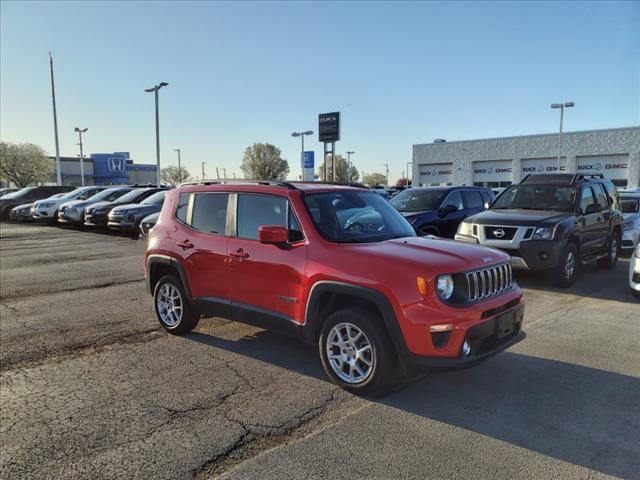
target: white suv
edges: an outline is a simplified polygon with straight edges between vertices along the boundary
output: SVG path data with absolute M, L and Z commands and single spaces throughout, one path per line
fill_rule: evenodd
M 58 214 L 58 209 L 61 204 L 73 200 L 84 200 L 89 198 L 104 189 L 106 187 L 96 186 L 88 186 L 78 188 L 58 198 L 49 198 L 37 201 L 34 204 L 31 211 L 34 220 L 45 220 L 56 221 Z

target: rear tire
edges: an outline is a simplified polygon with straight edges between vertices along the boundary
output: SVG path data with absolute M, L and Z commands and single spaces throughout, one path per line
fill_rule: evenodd
M 607 247 L 608 256 L 604 258 L 597 261 L 599 267 L 610 269 L 614 268 L 616 266 L 620 251 L 620 236 L 618 232 L 614 232 L 609 240 Z
M 188 300 L 181 282 L 177 278 L 172 275 L 165 275 L 158 282 L 154 290 L 154 305 L 157 318 L 164 329 L 169 333 L 177 335 L 188 333 L 196 327 L 200 319 L 200 315 L 191 304 Z
M 322 327 L 318 345 L 320 358 L 325 372 L 333 382 L 345 390 L 359 395 L 381 393 L 391 388 L 396 381 L 397 357 L 385 328 L 375 314 L 361 308 L 343 308 L 330 315 Z
M 576 276 L 579 264 L 579 258 L 577 246 L 573 243 L 568 243 L 562 255 L 560 264 L 550 271 L 550 279 L 553 285 L 562 288 L 569 288 L 575 281 Z

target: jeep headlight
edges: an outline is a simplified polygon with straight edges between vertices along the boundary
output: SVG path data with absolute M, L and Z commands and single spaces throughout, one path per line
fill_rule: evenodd
M 454 284 L 453 277 L 447 274 L 448 275 L 439 275 L 436 280 L 436 292 L 439 297 L 444 300 L 448 300 L 452 296 L 454 288 Z
M 461 222 L 459 225 L 457 234 L 468 236 L 472 236 L 473 234 L 473 223 Z
M 545 227 L 538 227 L 535 231 L 533 235 L 533 239 L 536 240 L 551 240 L 553 237 L 553 228 Z

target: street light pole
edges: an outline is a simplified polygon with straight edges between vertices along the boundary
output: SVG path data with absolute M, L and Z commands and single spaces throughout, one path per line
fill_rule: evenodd
M 50 66 L 50 76 L 51 80 L 52 100 L 53 110 L 54 130 L 55 146 L 56 160 L 56 181 L 58 186 L 62 186 L 63 183 L 62 178 L 61 165 L 59 149 L 59 140 L 58 133 L 57 116 L 54 81 L 53 62 L 51 52 L 49 52 Z
M 351 159 L 350 161 L 351 155 L 357 153 L 354 151 L 347 151 L 348 158 L 347 163 L 348 164 L 347 169 L 347 173 L 348 181 L 351 182 L 352 180 L 350 168 L 351 166 Z
M 80 157 L 80 168 L 81 182 L 81 186 L 84 187 L 85 185 L 84 171 L 83 162 L 83 154 L 82 133 L 88 132 L 88 128 L 81 129 L 75 126 L 74 131 L 78 133 L 79 137 Z
M 182 179 L 181 162 L 181 150 L 179 149 L 174 149 L 175 152 L 177 152 L 178 158 L 178 174 L 179 184 L 182 183 Z
M 226 169 L 227 168 L 223 167 L 221 169 L 223 173 L 223 179 L 226 179 L 227 177 L 226 173 Z
M 562 148 L 563 121 L 564 109 L 574 107 L 574 102 L 566 102 L 564 103 L 557 103 L 551 104 L 551 109 L 560 109 L 560 123 L 558 139 L 558 146 L 557 167 L 557 171 L 560 172 L 560 167 Z
M 407 179 L 405 185 L 406 188 L 409 188 L 409 184 L 410 180 L 412 183 L 413 171 L 412 173 L 413 162 L 407 162 L 406 179 Z M 411 174 L 409 173 L 410 171 L 410 165 L 411 167 Z
M 201 162 L 202 176 L 203 181 L 206 178 L 205 175 L 204 165 L 207 163 L 204 161 Z
M 168 82 L 162 82 L 153 87 L 145 90 L 145 92 L 149 93 L 153 92 L 155 96 L 155 115 L 156 137 L 156 150 L 157 172 L 157 186 L 160 187 L 161 185 L 160 172 L 160 153 L 159 130 L 159 100 L 158 91 L 163 87 L 168 86 Z
M 389 164 L 387 163 L 385 163 L 386 173 L 386 181 L 387 187 L 389 184 Z
M 300 137 L 301 139 L 301 156 L 300 163 L 302 175 L 302 179 L 304 180 L 304 138 L 305 135 L 313 135 L 313 131 L 311 130 L 307 130 L 309 131 L 294 132 L 290 135 L 293 137 Z

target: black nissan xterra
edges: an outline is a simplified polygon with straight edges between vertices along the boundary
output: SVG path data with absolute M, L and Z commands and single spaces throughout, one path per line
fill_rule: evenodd
M 623 221 L 616 186 L 601 175 L 563 174 L 530 174 L 524 178 L 520 184 L 514 185 L 502 192 L 487 210 L 467 218 L 460 225 L 455 239 L 496 248 L 511 254 L 512 268 L 548 271 L 552 283 L 560 287 L 568 287 L 573 284 L 579 265 L 596 262 L 602 267 L 611 268 L 616 264 L 620 247 Z

